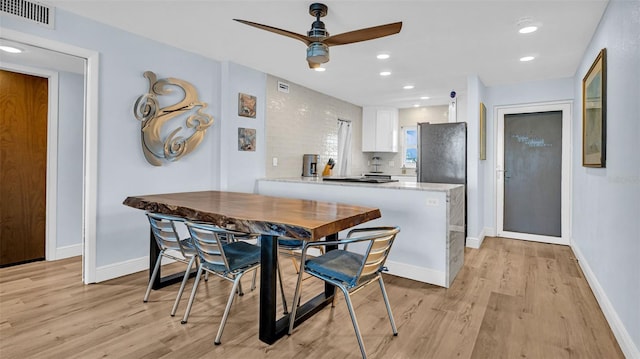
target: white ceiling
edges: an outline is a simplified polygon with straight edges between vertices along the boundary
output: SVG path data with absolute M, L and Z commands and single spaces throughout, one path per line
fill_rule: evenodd
M 485 85 L 490 86 L 573 76 L 607 4 L 606 0 L 509 0 L 343 1 L 323 1 L 330 9 L 323 19 L 329 32 L 333 35 L 358 29 L 398 21 L 404 22 L 399 34 L 375 40 L 331 48 L 331 59 L 323 73 L 310 70 L 305 60 L 306 48 L 302 42 L 235 22 L 233 18 L 245 19 L 305 35 L 314 18 L 308 14 L 309 1 L 206 1 L 106 1 L 102 0 L 64 1 L 48 1 L 55 6 L 137 34 L 221 61 L 230 61 L 244 65 L 361 106 L 376 105 L 404 108 L 417 104 L 424 105 L 446 104 L 451 89 L 464 93 L 468 74 L 477 74 Z M 537 32 L 526 35 L 518 34 L 516 23 L 525 16 L 542 25 Z M 380 52 L 390 52 L 391 59 L 383 61 L 374 58 Z M 526 55 L 537 56 L 533 62 L 523 63 L 518 59 Z M 392 76 L 381 78 L 378 74 L 382 70 L 392 70 Z M 402 90 L 405 84 L 416 85 L 413 90 Z M 431 100 L 420 100 L 420 96 L 430 96 Z

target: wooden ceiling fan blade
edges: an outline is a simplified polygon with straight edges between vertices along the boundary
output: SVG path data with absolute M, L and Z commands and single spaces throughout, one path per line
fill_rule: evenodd
M 289 31 L 277 28 L 270 26 L 257 23 L 245 20 L 237 19 L 232 20 L 254 27 L 281 35 L 296 39 L 303 42 L 307 45 L 314 41 L 307 36 L 299 34 Z
M 326 39 L 322 42 L 328 46 L 333 46 L 349 44 L 364 41 L 375 39 L 399 33 L 402 27 L 402 22 L 398 22 L 392 23 L 353 31 L 340 34 L 326 38 Z

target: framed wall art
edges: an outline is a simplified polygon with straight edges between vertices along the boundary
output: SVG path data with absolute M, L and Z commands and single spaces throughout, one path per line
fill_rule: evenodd
M 479 160 L 486 160 L 486 109 L 485 105 L 481 102 L 479 112 L 479 137 L 480 135 L 479 142 Z
M 238 115 L 240 116 L 254 118 L 256 117 L 256 108 L 257 98 L 254 96 L 242 93 L 238 93 Z
M 594 62 L 583 79 L 582 86 L 582 104 L 583 112 L 582 116 L 583 134 L 583 146 L 582 150 L 583 166 L 588 167 L 593 167 L 604 168 L 606 156 L 606 49 L 602 49 L 597 56 Z
M 255 151 L 256 145 L 256 129 L 246 128 L 238 128 L 238 151 Z

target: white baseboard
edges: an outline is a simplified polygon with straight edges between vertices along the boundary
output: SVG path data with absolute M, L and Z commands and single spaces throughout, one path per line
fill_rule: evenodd
M 444 272 L 434 270 L 429 268 L 419 267 L 403 263 L 386 260 L 385 266 L 389 269 L 388 274 L 423 282 L 444 287 L 448 287 L 446 283 L 446 277 Z
M 484 239 L 492 229 L 490 228 L 484 227 L 476 239 L 476 237 L 467 237 L 466 240 L 466 247 L 477 249 L 479 249 L 483 243 Z
M 493 237 L 494 237 L 498 234 L 497 233 L 495 228 L 488 227 L 484 227 L 483 232 L 484 232 L 484 236 Z
M 484 237 L 477 238 L 473 237 L 467 237 L 466 240 L 466 244 L 465 246 L 470 248 L 479 249 L 481 245 L 482 241 Z
M 640 351 L 633 341 L 629 333 L 608 298 L 605 291 L 601 286 L 597 278 L 591 269 L 586 259 L 574 241 L 571 241 L 570 245 L 586 278 L 588 283 L 598 302 L 612 331 L 626 358 L 633 359 L 640 359 Z
M 149 267 L 149 256 L 145 256 L 139 258 L 133 259 L 118 263 L 111 264 L 99 267 L 96 268 L 96 283 L 116 278 L 134 273 L 141 271 L 146 271 Z
M 61 247 L 59 247 L 55 249 L 55 258 L 56 260 L 73 257 L 77 256 L 81 256 L 83 253 L 82 243 L 78 244 Z

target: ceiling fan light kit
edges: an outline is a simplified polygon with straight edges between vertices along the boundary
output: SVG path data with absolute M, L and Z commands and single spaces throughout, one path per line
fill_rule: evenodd
M 244 24 L 281 35 L 296 39 L 303 42 L 307 45 L 307 61 L 310 68 L 314 69 L 320 67 L 320 65 L 329 61 L 329 47 L 348 44 L 375 39 L 399 33 L 402 27 L 402 22 L 398 22 L 361 29 L 332 36 L 326 30 L 325 25 L 319 18 L 326 16 L 328 12 L 328 7 L 320 3 L 312 3 L 309 8 L 309 13 L 316 18 L 306 36 L 285 30 L 245 20 L 235 19 L 234 20 Z
M 307 60 L 311 66 L 311 64 L 320 64 L 325 63 L 329 61 L 329 47 L 324 44 L 320 42 L 315 42 L 310 44 L 307 50 Z

